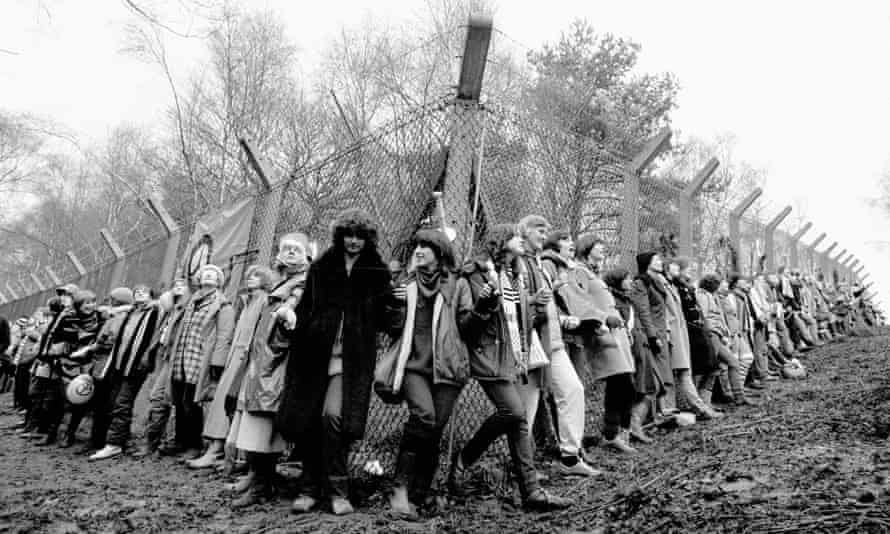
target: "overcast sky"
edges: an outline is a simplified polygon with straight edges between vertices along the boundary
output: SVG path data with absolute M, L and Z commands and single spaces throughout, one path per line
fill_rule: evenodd
M 767 170 L 766 198 L 776 211 L 786 204 L 804 207 L 815 228 L 803 239 L 806 243 L 822 232 L 860 257 L 883 295 L 890 286 L 890 247 L 867 244 L 890 240 L 886 233 L 888 218 L 867 208 L 865 200 L 876 195 L 876 183 L 890 162 L 890 30 L 890 2 L 860 2 L 750 1 L 744 2 L 683 1 L 619 2 L 553 0 L 543 3 L 500 0 L 496 5 L 495 26 L 515 40 L 514 44 L 495 33 L 495 46 L 536 46 L 557 38 L 574 18 L 585 17 L 600 31 L 631 37 L 642 44 L 641 71 L 672 71 L 680 81 L 679 107 L 673 114 L 674 126 L 685 134 L 707 138 L 726 131 L 738 137 L 737 156 Z M 0 25 L 0 104 L 5 110 L 30 112 L 55 120 L 75 132 L 86 142 L 100 140 L 121 121 L 150 125 L 158 122 L 170 98 L 159 72 L 121 53 L 124 25 L 133 19 L 120 0 L 4 0 Z M 243 1 L 247 9 L 273 9 L 280 13 L 300 51 L 302 67 L 310 72 L 319 51 L 342 24 L 353 25 L 368 15 L 396 20 L 412 18 L 423 5 L 419 0 Z M 174 49 L 178 68 L 184 76 L 200 60 L 201 42 L 179 40 Z M 794 232 L 793 223 L 782 227 Z

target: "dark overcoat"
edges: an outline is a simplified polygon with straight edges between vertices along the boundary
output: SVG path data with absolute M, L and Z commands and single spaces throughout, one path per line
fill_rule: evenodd
M 276 422 L 277 429 L 287 441 L 298 442 L 319 424 L 329 380 L 328 373 L 332 350 L 342 319 L 343 324 L 342 341 L 342 431 L 347 440 L 361 439 L 365 432 L 376 358 L 378 333 L 387 327 L 392 295 L 389 269 L 374 247 L 366 247 L 356 260 L 351 275 L 347 275 L 344 253 L 335 246 L 325 252 L 310 268 L 304 293 L 296 309 L 297 325 L 294 331 L 285 375 L 284 390 Z

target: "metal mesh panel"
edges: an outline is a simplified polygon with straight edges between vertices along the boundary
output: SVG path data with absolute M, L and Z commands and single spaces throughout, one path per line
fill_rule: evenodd
M 740 222 L 740 233 L 739 231 L 740 243 L 739 259 L 741 266 L 742 272 L 749 273 L 756 273 L 759 268 L 760 259 L 764 252 L 764 223 L 756 219 L 744 216 Z
M 679 189 L 651 178 L 642 178 L 640 183 L 639 236 L 639 251 L 664 251 L 668 248 L 673 248 L 680 233 L 680 199 L 683 192 Z
M 775 265 L 778 267 L 781 266 L 790 267 L 790 260 L 791 236 L 786 232 L 781 230 L 777 230 L 774 235 L 774 253 L 776 257 Z
M 162 271 L 168 238 L 161 238 L 150 242 L 129 253 L 124 260 L 124 272 L 121 285 L 131 287 L 137 284 L 144 284 L 157 289 L 166 281 L 161 280 Z

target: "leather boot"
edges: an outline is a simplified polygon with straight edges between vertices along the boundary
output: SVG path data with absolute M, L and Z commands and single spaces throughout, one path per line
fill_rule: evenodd
M 630 437 L 644 444 L 650 444 L 654 441 L 645 432 L 642 427 L 644 419 L 649 409 L 649 403 L 647 399 L 634 404 L 632 410 L 631 416 Z
M 393 514 L 402 518 L 413 520 L 417 518 L 417 510 L 415 504 L 410 501 L 407 489 L 413 485 L 417 474 L 418 460 L 415 453 L 402 450 L 398 455 L 396 468 L 395 485 L 390 501 L 390 509 Z

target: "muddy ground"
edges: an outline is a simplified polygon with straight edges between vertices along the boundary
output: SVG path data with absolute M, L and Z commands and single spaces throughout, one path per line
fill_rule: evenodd
M 94 465 L 71 449 L 31 447 L 11 430 L 0 430 L 0 532 L 233 532 L 237 533 L 330 532 L 508 532 L 512 534 L 544 532 L 890 532 L 890 331 L 878 336 L 844 341 L 811 352 L 803 359 L 811 374 L 806 380 L 773 382 L 764 407 L 727 409 L 730 417 L 677 430 L 657 430 L 658 443 L 632 458 L 593 449 L 589 451 L 606 476 L 587 480 L 562 480 L 543 458 L 539 464 L 552 476 L 548 486 L 554 492 L 575 497 L 578 503 L 567 512 L 536 515 L 520 513 L 513 487 L 498 482 L 499 462 L 490 462 L 477 474 L 478 492 L 464 502 L 450 502 L 446 512 L 415 524 L 391 520 L 383 511 L 385 478 L 364 483 L 365 496 L 356 515 L 340 519 L 321 513 L 298 517 L 288 513 L 288 498 L 246 511 L 232 512 L 220 490 L 223 480 L 215 475 L 191 472 L 169 459 L 136 460 L 129 457 Z M 16 422 L 8 394 L 0 397 L 0 428 Z

